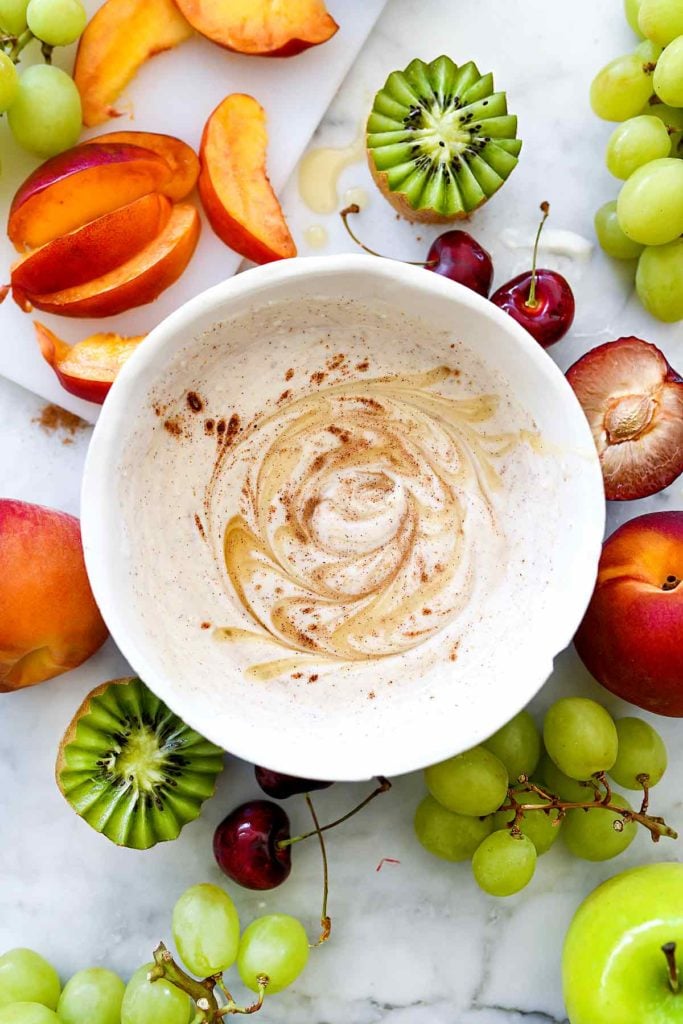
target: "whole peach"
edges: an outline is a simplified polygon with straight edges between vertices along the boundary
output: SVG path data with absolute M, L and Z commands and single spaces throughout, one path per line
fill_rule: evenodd
M 107 629 L 95 603 L 86 574 L 78 519 L 61 512 L 21 501 L 0 499 L 0 693 L 34 685 L 76 667 L 92 655 L 103 643 L 107 636 Z
M 599 682 L 616 695 L 648 711 L 674 717 L 683 717 L 683 511 L 670 511 L 643 515 L 623 525 L 605 542 L 599 564 L 597 584 L 587 611 L 575 638 L 576 649 L 586 666 Z

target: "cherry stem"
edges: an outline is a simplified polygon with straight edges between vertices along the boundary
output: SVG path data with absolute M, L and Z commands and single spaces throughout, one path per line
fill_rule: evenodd
M 533 252 L 532 267 L 532 274 L 528 298 L 525 304 L 528 308 L 536 308 L 538 304 L 536 300 L 537 262 L 538 245 L 543 227 L 548 216 L 550 208 L 549 203 L 545 200 L 540 206 L 542 217 L 536 235 Z
M 267 976 L 261 975 L 257 978 L 258 986 L 258 998 L 254 1003 L 245 1007 L 239 1007 L 223 984 L 221 975 L 210 976 L 202 980 L 195 979 L 187 973 L 176 963 L 167 947 L 161 942 L 154 952 L 154 965 L 147 976 L 151 983 L 163 979 L 191 997 L 197 1008 L 197 1013 L 191 1024 L 218 1024 L 226 1016 L 232 1014 L 252 1014 L 259 1011 L 263 1004 L 268 981 Z M 227 1005 L 220 1007 L 215 994 L 217 987 L 227 999 Z
M 348 216 L 351 214 L 356 214 L 360 213 L 360 207 L 355 203 L 349 205 L 340 212 L 340 216 L 347 232 L 353 241 L 365 252 L 373 256 L 386 259 L 394 259 L 396 258 L 386 256 L 370 248 L 359 239 L 350 226 L 348 222 Z M 427 261 L 416 261 L 398 260 L 411 266 L 427 267 L 435 266 L 438 262 L 437 259 Z
M 636 821 L 650 831 L 653 842 L 657 842 L 664 836 L 673 839 L 679 838 L 677 832 L 670 828 L 662 818 L 647 814 L 649 802 L 649 776 L 644 774 L 637 777 L 643 788 L 643 799 L 639 812 L 620 807 L 613 802 L 611 787 L 604 772 L 596 774 L 590 784 L 593 785 L 595 794 L 592 801 L 563 801 L 536 784 L 529 781 L 523 774 L 519 780 L 522 785 L 521 792 L 533 792 L 543 798 L 546 802 L 541 804 L 523 804 L 516 798 L 521 790 L 508 789 L 508 803 L 499 810 L 515 812 L 514 819 L 507 825 L 512 831 L 519 832 L 519 824 L 526 813 L 533 811 L 541 811 L 548 813 L 554 810 L 558 811 L 557 822 L 570 810 L 579 809 L 589 810 L 601 808 L 620 815 L 623 821 L 619 830 L 623 830 L 623 822 Z
M 679 991 L 679 978 L 677 965 L 675 957 L 676 949 L 676 942 L 669 942 L 661 946 L 661 948 L 666 960 L 668 972 L 668 980 L 671 991 L 676 995 Z
M 377 776 L 377 780 L 379 784 L 375 790 L 371 793 L 354 808 L 339 818 L 327 824 L 320 827 L 319 832 L 324 832 L 336 827 L 348 820 L 367 806 L 373 800 L 379 795 L 388 791 L 391 789 L 391 782 L 383 776 Z M 318 830 L 315 829 L 301 835 L 284 840 L 281 840 L 276 843 L 277 848 L 282 849 L 309 838 L 318 834 Z
M 321 917 L 321 933 L 318 941 L 312 946 L 320 946 L 329 938 L 331 931 L 332 924 L 327 910 L 329 891 L 329 874 L 327 853 L 324 838 L 314 806 L 310 796 L 307 792 L 305 798 L 315 826 L 315 831 L 318 836 L 320 846 L 323 869 L 323 893 Z

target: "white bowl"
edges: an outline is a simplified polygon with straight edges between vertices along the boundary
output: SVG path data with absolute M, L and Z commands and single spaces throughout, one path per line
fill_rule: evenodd
M 116 643 L 137 673 L 184 721 L 233 754 L 282 772 L 312 778 L 351 780 L 408 772 L 462 751 L 485 739 L 529 702 L 549 676 L 555 655 L 570 643 L 592 592 L 604 527 L 604 500 L 601 474 L 589 428 L 573 392 L 552 359 L 510 317 L 472 291 L 424 270 L 377 258 L 347 255 L 284 261 L 245 272 L 197 296 L 156 327 L 123 368 L 106 400 L 89 450 L 82 493 L 82 529 L 87 566 L 95 596 Z M 132 562 L 130 535 L 146 527 L 143 521 L 128 522 L 120 504 L 121 468 L 133 441 L 143 445 L 160 424 L 150 412 L 151 392 L 158 398 L 172 364 L 187 374 L 187 389 L 193 385 L 193 362 L 207 345 L 221 344 L 220 322 L 263 305 L 298 299 L 336 300 L 351 297 L 368 306 L 385 301 L 406 316 L 418 318 L 438 331 L 449 329 L 507 380 L 515 396 L 534 418 L 560 479 L 556 500 L 560 527 L 553 533 L 538 522 L 538 556 L 547 567 L 548 581 L 541 604 L 532 615 L 517 607 L 514 642 L 490 643 L 440 675 L 435 684 L 416 679 L 409 685 L 385 688 L 375 701 L 349 690 L 342 701 L 324 704 L 324 688 L 309 687 L 303 702 L 277 683 L 248 684 L 227 658 L 221 678 L 178 648 L 171 654 L 151 642 L 145 624 L 152 615 L 164 615 L 172 586 L 176 605 L 183 581 L 155 576 L 153 565 L 143 577 Z M 170 516 L 164 530 L 164 544 L 183 546 L 196 541 L 194 523 Z M 538 519 L 546 515 L 547 505 L 538 501 Z M 373 685 L 372 663 L 368 663 L 367 684 Z M 141 614 L 140 586 L 148 597 Z

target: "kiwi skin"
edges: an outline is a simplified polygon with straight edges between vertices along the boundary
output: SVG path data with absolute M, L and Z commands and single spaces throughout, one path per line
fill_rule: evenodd
M 55 772 L 58 788 L 74 811 L 93 828 L 119 846 L 142 850 L 177 837 L 184 826 L 199 816 L 204 801 L 214 794 L 218 778 L 223 768 L 223 751 L 192 730 L 135 676 L 104 682 L 88 694 L 78 708 L 59 745 Z M 125 747 L 127 733 L 120 737 L 120 727 L 132 724 L 129 716 L 124 722 L 123 715 L 133 713 L 132 732 L 143 731 L 158 741 L 160 766 L 146 766 L 149 774 L 163 774 L 163 782 L 147 787 L 134 784 L 133 775 L 127 779 L 103 780 L 105 757 L 111 750 L 112 741 Z M 92 738 L 99 733 L 106 742 L 101 752 L 94 747 Z M 104 706 L 97 699 L 112 697 Z M 78 735 L 82 724 L 86 735 Z M 109 694 L 121 687 L 121 694 Z

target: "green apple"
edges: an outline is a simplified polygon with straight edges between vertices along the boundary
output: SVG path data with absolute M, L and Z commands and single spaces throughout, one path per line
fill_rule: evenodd
M 570 1024 L 683 1024 L 683 976 L 680 991 L 674 990 L 662 945 L 678 943 L 680 965 L 683 972 L 683 863 L 658 863 L 628 870 L 608 880 L 593 891 L 579 907 L 566 936 L 563 955 L 563 991 Z

